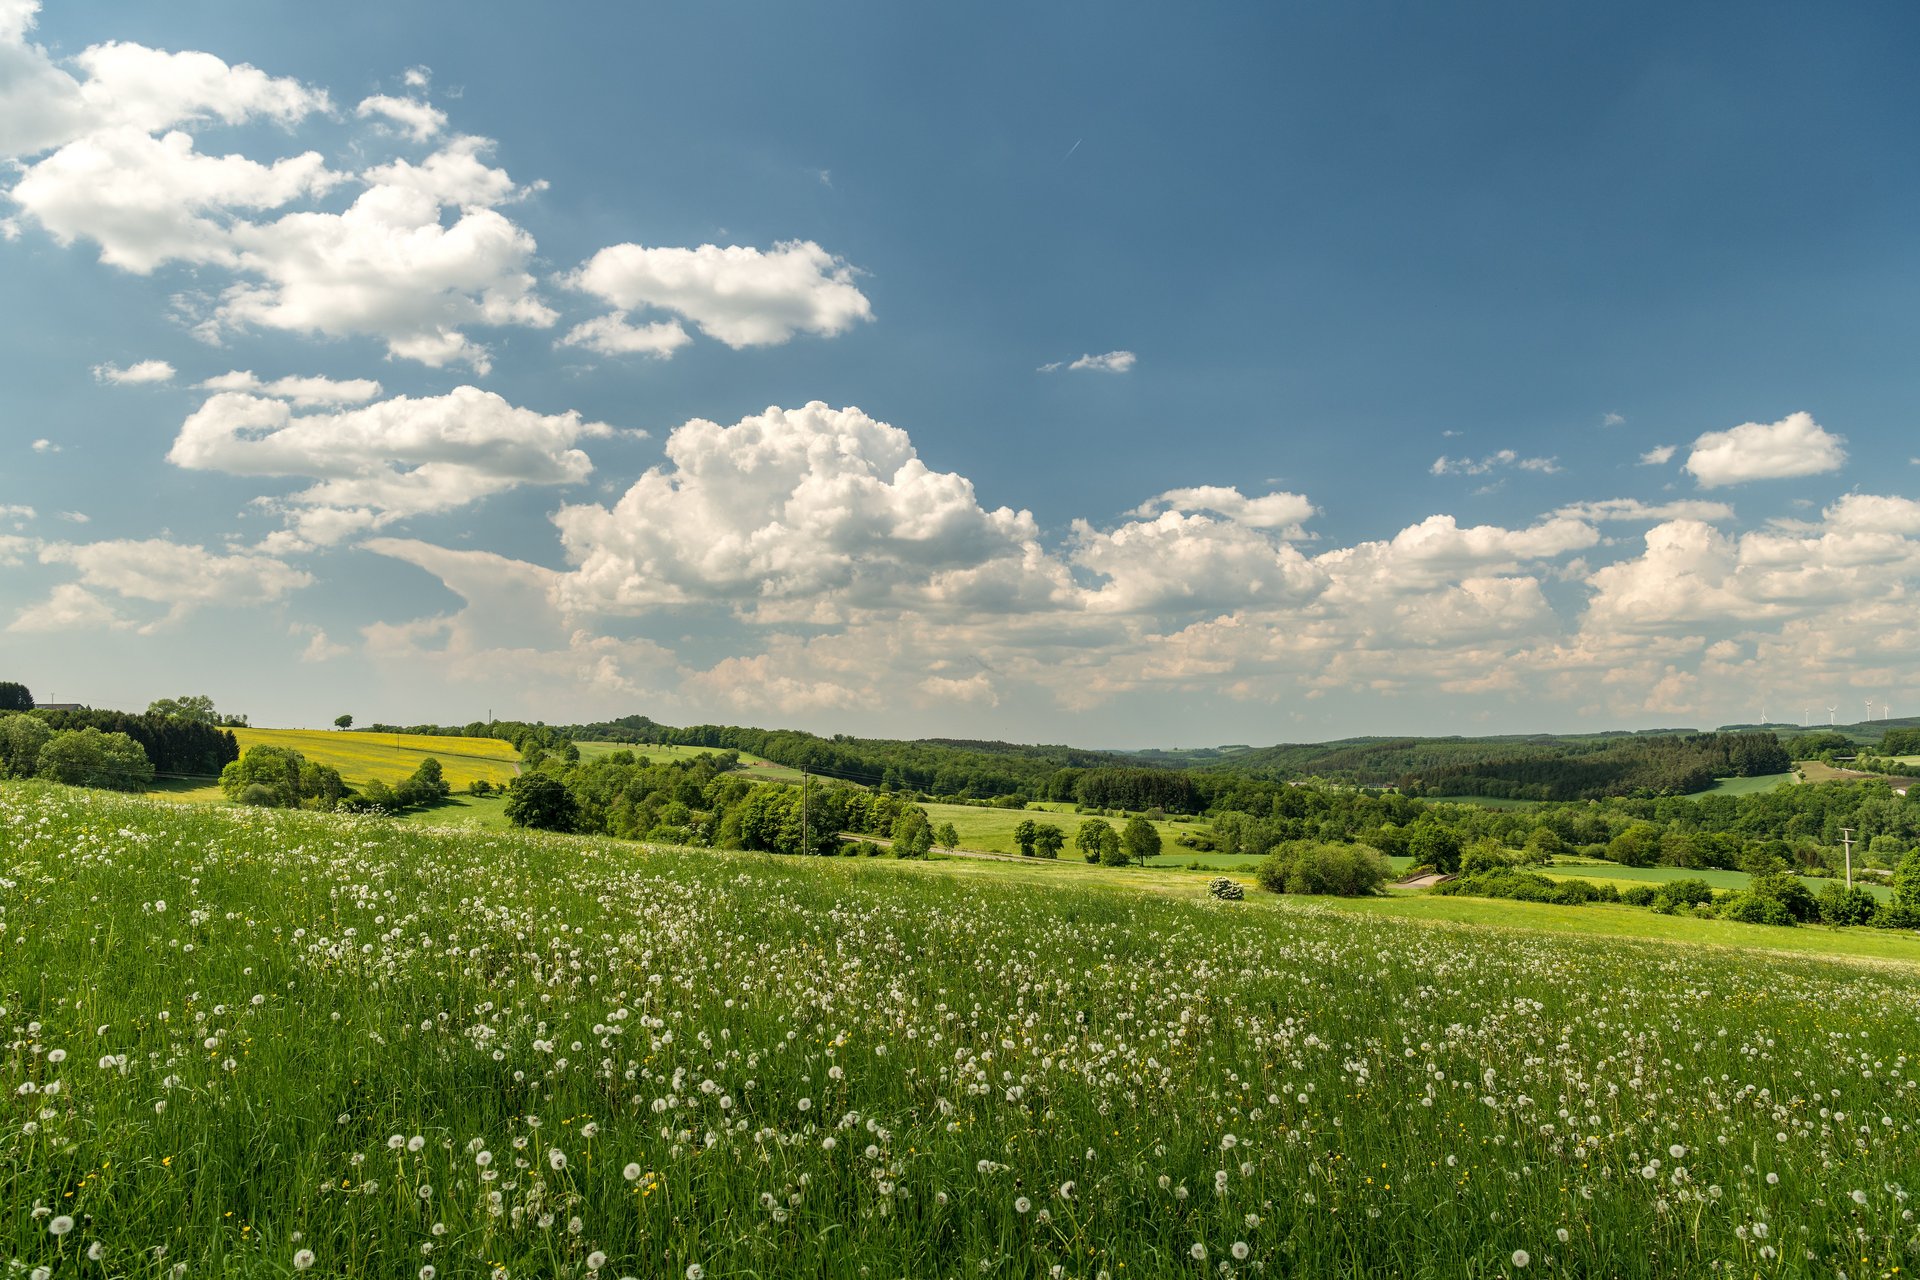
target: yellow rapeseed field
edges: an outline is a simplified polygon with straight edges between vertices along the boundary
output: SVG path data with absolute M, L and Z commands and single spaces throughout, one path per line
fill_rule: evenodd
M 243 752 L 254 745 L 269 745 L 297 750 L 310 760 L 336 769 L 347 783 L 356 785 L 375 779 L 395 784 L 412 774 L 425 758 L 439 759 L 445 779 L 457 792 L 478 778 L 504 786 L 516 775 L 518 754 L 512 745 L 503 740 L 440 736 L 339 731 L 241 728 L 233 730 Z

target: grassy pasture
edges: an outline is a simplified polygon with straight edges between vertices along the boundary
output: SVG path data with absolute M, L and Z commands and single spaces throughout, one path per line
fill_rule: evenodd
M 1910 1076 L 1920 938 L 1749 927 L 1595 908 L 1465 916 L 1466 900 L 1411 897 L 1332 904 L 1205 901 L 1191 877 L 975 860 L 781 859 L 510 833 L 448 833 L 383 820 L 160 804 L 32 783 L 0 785 L 0 1023 L 0 1256 L 59 1275 L 293 1275 L 412 1278 L 419 1275 L 786 1276 L 1505 1276 L 1884 1275 L 1912 1270 L 1909 1190 L 1920 1181 L 1920 1087 Z M 1785 953 L 1820 938 L 1909 951 L 1863 966 Z M 1715 946 L 1675 946 L 1623 936 L 1650 921 Z M 1556 933 L 1568 919 L 1623 932 L 1612 939 Z
M 1715 795 L 1747 795 L 1768 792 L 1783 784 L 1793 783 L 1797 776 L 1792 772 L 1775 774 L 1717 779 L 1713 786 L 1696 794 L 1700 796 Z
M 1045 808 L 1030 807 L 1024 811 L 955 804 L 929 803 L 921 805 L 936 828 L 943 823 L 951 822 L 959 835 L 961 849 L 1018 854 L 1018 846 L 1013 834 L 1020 822 L 1052 823 L 1064 831 L 1067 841 L 1061 852 L 1061 860 L 1081 860 L 1072 842 L 1079 825 L 1091 815 L 1073 814 L 1071 805 L 1052 804 Z M 1154 823 L 1162 838 L 1164 849 L 1179 855 L 1192 855 L 1193 851 L 1180 848 L 1172 843 L 1179 832 L 1206 830 L 1203 824 L 1159 821 Z M 1117 831 L 1124 829 L 1127 818 L 1105 818 Z M 1172 865 L 1187 861 L 1185 857 L 1175 856 Z
M 243 752 L 253 745 L 268 745 L 296 750 L 310 760 L 336 769 L 349 785 L 376 779 L 394 784 L 411 775 L 426 757 L 440 760 L 445 778 L 457 792 L 478 778 L 503 786 L 517 774 L 518 754 L 509 742 L 493 739 L 334 731 L 242 728 L 233 730 Z
M 1560 861 L 1540 870 L 1542 874 L 1555 879 L 1583 878 L 1607 882 L 1624 889 L 1636 884 L 1648 883 L 1657 884 L 1686 879 L 1699 879 L 1717 890 L 1741 890 L 1748 886 L 1751 877 L 1745 872 L 1717 869 L 1690 869 L 1662 866 L 1630 867 L 1609 863 L 1592 863 Z M 1888 888 L 1857 877 L 1855 883 L 1883 900 L 1891 896 Z M 1816 894 L 1832 880 L 1815 877 L 1802 877 L 1802 882 Z

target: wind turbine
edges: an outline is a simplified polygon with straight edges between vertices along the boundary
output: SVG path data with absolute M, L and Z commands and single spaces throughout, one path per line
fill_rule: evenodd
M 1802 724 L 1803 728 L 1808 726 L 1810 714 L 1810 706 L 1803 705 L 1803 719 Z
M 1829 713 L 1829 720 L 1830 728 L 1835 722 L 1834 717 L 1835 713 L 1838 709 L 1836 705 L 1829 705 L 1827 709 Z
M 1865 700 L 1866 712 L 1866 721 L 1869 722 L 1873 719 L 1873 703 L 1870 697 Z

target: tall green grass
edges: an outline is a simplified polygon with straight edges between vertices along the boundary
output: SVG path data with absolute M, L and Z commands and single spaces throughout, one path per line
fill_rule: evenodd
M 27 783 L 0 787 L 0 1259 L 62 1275 L 456 1276 L 1435 1276 L 1883 1275 L 1915 1265 L 1911 1191 L 1920 1172 L 1919 987 L 1908 974 L 1697 949 L 1424 927 L 1339 913 L 1155 896 L 1062 879 L 1060 889 L 864 859 L 789 860 L 249 809 L 189 808 Z

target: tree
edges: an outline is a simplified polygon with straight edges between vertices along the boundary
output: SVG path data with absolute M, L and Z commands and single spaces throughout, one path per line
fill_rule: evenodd
M 1064 831 L 1056 825 L 1048 823 L 1036 824 L 1034 835 L 1034 844 L 1040 858 L 1057 859 L 1065 841 Z
M 953 849 L 958 848 L 960 838 L 956 828 L 951 822 L 943 822 L 934 829 L 935 840 L 939 847 L 947 849 Z
M 1123 867 L 1129 864 L 1129 855 L 1119 832 L 1108 826 L 1106 835 L 1102 837 L 1098 858 L 1101 865 L 1112 867 Z
M 400 803 L 411 808 L 435 804 L 445 800 L 450 793 L 451 787 L 444 779 L 441 765 L 437 759 L 430 757 L 421 762 L 414 773 L 394 790 Z
M 35 705 L 33 697 L 26 686 L 17 682 L 0 681 L 0 711 L 31 711 Z
M 271 807 L 333 809 L 346 796 L 346 787 L 336 769 L 307 760 L 299 751 L 260 744 L 249 748 L 240 759 L 225 766 L 221 774 L 221 789 L 231 801 Z
M 1033 857 L 1038 825 L 1032 819 L 1023 819 L 1016 827 L 1013 834 L 1021 856 L 1026 857 Z
M 0 714 L 0 777 L 31 778 L 36 772 L 39 752 L 54 732 L 37 717 L 24 714 Z
M 1914 912 L 1920 912 L 1920 848 L 1907 852 L 1895 871 L 1892 880 L 1892 901 L 1895 906 Z
M 1090 818 L 1081 823 L 1074 838 L 1075 847 L 1089 864 L 1098 862 L 1109 838 L 1117 846 L 1118 836 L 1104 819 Z
M 518 826 L 551 831 L 569 831 L 574 827 L 578 815 L 577 805 L 571 792 L 564 783 L 548 775 L 536 772 L 524 774 L 513 779 L 509 786 L 505 809 L 508 820 Z
M 37 772 L 39 776 L 70 785 L 129 791 L 142 791 L 153 781 L 153 767 L 143 748 L 127 735 L 88 728 L 54 733 L 38 751 Z
M 354 718 L 351 714 L 343 714 L 336 717 L 333 722 L 336 728 L 343 731 L 351 728 Z
M 1136 816 L 1130 819 L 1121 834 L 1121 842 L 1128 856 L 1144 867 L 1147 861 L 1160 853 L 1162 845 L 1161 836 L 1153 824 L 1143 817 Z
M 1457 834 L 1445 823 L 1424 815 L 1409 828 L 1408 851 L 1418 865 L 1426 865 L 1446 874 L 1457 872 L 1460 866 L 1461 843 Z
M 198 724 L 214 725 L 219 722 L 212 698 L 206 695 L 184 695 L 178 698 L 159 699 L 151 703 L 147 713 L 153 716 L 160 716 Z
M 891 842 L 896 858 L 924 857 L 932 847 L 933 833 L 924 813 L 917 809 L 911 809 L 900 816 L 894 823 L 891 833 Z

